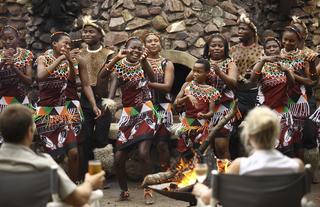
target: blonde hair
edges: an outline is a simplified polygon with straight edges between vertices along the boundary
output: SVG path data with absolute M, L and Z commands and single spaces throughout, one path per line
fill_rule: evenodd
M 280 133 L 280 120 L 275 112 L 273 112 L 270 108 L 263 106 L 257 107 L 250 111 L 244 121 L 243 128 L 241 133 L 241 137 L 243 140 L 246 147 L 250 148 L 250 145 L 255 148 L 262 149 L 270 149 L 274 148 Z

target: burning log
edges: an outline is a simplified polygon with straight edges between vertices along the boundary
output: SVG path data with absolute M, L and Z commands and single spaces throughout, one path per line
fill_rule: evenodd
M 200 159 L 208 148 L 211 141 L 213 140 L 216 133 L 235 116 L 237 109 L 237 99 L 235 103 L 227 115 L 220 120 L 217 125 L 212 128 L 207 138 L 195 152 L 193 150 L 193 155 L 189 161 L 185 161 L 182 156 L 176 164 L 172 167 L 166 172 L 162 172 L 154 174 L 148 175 L 144 178 L 142 185 L 144 188 L 151 185 L 155 185 L 167 182 L 172 182 L 177 181 L 185 177 L 191 177 L 189 176 L 196 178 L 191 174 L 194 174 L 193 169 L 196 163 L 198 163 Z M 187 182 L 182 186 L 178 185 L 179 188 L 194 184 L 189 181 L 185 181 Z

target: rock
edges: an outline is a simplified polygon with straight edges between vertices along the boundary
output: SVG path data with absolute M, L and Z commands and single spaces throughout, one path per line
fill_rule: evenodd
M 117 8 L 119 9 L 112 9 L 110 13 L 110 17 L 115 17 L 113 18 L 117 17 L 121 17 L 122 15 L 122 13 L 123 9 L 121 8 Z
M 16 4 L 7 4 L 6 7 L 8 11 L 10 14 L 10 15 L 15 16 L 17 16 L 22 13 L 22 7 L 20 5 Z
M 184 21 L 178 21 L 180 22 L 176 22 L 168 26 L 166 29 L 167 32 L 170 33 L 178 32 L 183 31 L 186 29 L 186 25 L 185 25 Z
M 165 5 L 165 11 L 176 12 L 182 12 L 184 11 L 184 7 L 182 3 L 183 2 L 181 2 L 178 0 L 166 0 Z
M 302 17 L 306 17 L 310 15 L 304 11 L 300 8 L 295 8 L 291 10 L 291 14 L 295 16 L 297 16 L 301 18 Z
M 137 3 L 144 4 L 152 4 L 152 0 L 137 0 Z
M 162 6 L 164 2 L 163 0 L 152 0 L 152 5 L 155 6 Z
M 222 9 L 218 6 L 216 6 L 212 8 L 210 12 L 211 12 L 212 16 L 217 17 L 222 17 L 224 13 L 223 9 Z
M 199 48 L 203 48 L 203 47 L 205 44 L 206 43 L 202 37 L 198 39 L 194 44 L 194 46 Z
M 43 18 L 39 17 L 34 17 L 32 21 L 32 25 L 39 25 L 43 22 Z
M 190 6 L 192 2 L 192 0 L 182 0 L 182 1 L 186 6 Z
M 157 15 L 161 13 L 162 9 L 161 7 L 150 7 L 149 9 L 149 13 L 152 15 Z
M 153 28 L 155 28 L 155 29 L 160 31 L 166 28 L 168 25 L 167 21 L 161 16 L 159 15 L 155 17 L 154 17 L 151 23 L 152 23 Z
M 203 3 L 207 5 L 212 6 L 212 7 L 217 5 L 220 3 L 216 0 L 204 0 Z
M 175 40 L 177 41 L 173 41 L 172 45 L 172 49 L 180 50 L 184 51 L 187 50 L 187 43 L 185 41 L 181 40 Z
M 179 32 L 170 34 L 168 35 L 168 39 L 183 40 L 187 38 L 188 37 L 188 33 L 184 31 L 183 32 Z
M 101 13 L 101 17 L 106 20 L 107 20 L 111 17 L 110 16 L 108 11 L 104 11 Z
M 125 21 L 123 17 L 118 17 L 116 18 L 112 18 L 110 19 L 109 28 L 112 30 L 122 30 L 125 26 Z
M 185 22 L 186 25 L 189 26 L 193 25 L 198 23 L 198 19 L 196 18 L 192 18 L 190 19 L 186 19 Z
M 117 8 L 121 6 L 122 4 L 123 6 L 124 1 L 122 0 L 117 0 L 115 5 L 113 5 L 113 8 Z
M 192 46 L 197 40 L 199 36 L 199 33 L 189 33 L 189 35 L 185 40 L 188 44 L 188 46 Z
M 176 13 L 171 13 L 167 15 L 167 20 L 170 22 L 172 22 L 184 19 L 184 13 L 182 12 L 178 12 Z
M 189 18 L 197 15 L 195 13 L 192 9 L 189 8 L 186 8 L 184 12 L 184 14 L 185 18 Z
M 105 42 L 104 42 L 106 46 L 110 46 L 117 45 L 126 41 L 129 37 L 128 33 L 124 32 L 108 32 L 105 37 Z
M 223 1 L 220 5 L 220 6 L 223 10 L 232 14 L 237 15 L 238 13 L 238 11 L 236 7 L 229 1 Z
M 135 5 L 132 0 L 124 0 L 123 7 L 130 10 L 134 10 L 135 9 Z
M 204 25 L 200 24 L 196 24 L 187 28 L 187 31 L 191 33 L 199 33 L 200 37 L 204 32 Z
M 319 45 L 320 43 L 320 35 L 313 35 L 312 41 L 314 45 Z
M 228 19 L 224 19 L 224 26 L 233 26 L 237 25 L 237 22 L 233 20 Z
M 201 12 L 198 17 L 201 22 L 206 23 L 211 19 L 213 18 L 211 17 L 213 17 L 211 13 L 207 12 Z
M 267 37 L 276 37 L 277 39 L 278 35 L 272 30 L 265 30 L 262 35 L 262 38 L 265 39 Z
M 228 19 L 237 21 L 238 17 L 237 16 L 232 14 L 228 12 L 224 12 L 224 13 L 223 17 Z M 276 15 L 275 15 L 273 16 L 278 16 Z
M 198 0 L 192 0 L 192 7 L 191 8 L 195 11 L 202 11 L 203 10 L 203 6 L 201 2 Z
M 141 39 L 147 34 L 151 31 L 147 29 L 137 29 L 136 31 L 135 29 L 131 35 L 132 36 L 140 37 Z
M 205 33 L 210 34 L 216 32 L 220 31 L 219 30 L 217 26 L 215 24 L 209 23 L 205 28 L 205 30 L 204 28 Z
M 134 17 L 130 12 L 130 11 L 126 9 L 127 10 L 123 10 L 122 12 L 122 16 L 125 22 L 127 22 L 133 19 Z
M 38 41 L 31 44 L 33 45 L 31 47 L 34 49 L 38 50 L 42 50 L 44 48 L 42 43 Z
M 219 27 L 223 27 L 225 25 L 224 21 L 225 20 L 220 17 L 216 17 L 214 18 L 213 18 L 212 22 Z
M 43 42 L 50 44 L 51 42 L 51 35 L 49 34 L 42 34 L 39 39 Z
M 190 54 L 198 58 L 200 58 L 202 56 L 203 52 L 203 48 L 199 48 L 193 47 L 190 49 L 189 50 Z
M 150 16 L 149 10 L 148 10 L 147 6 L 142 5 L 138 5 L 136 6 L 135 15 L 138 17 L 146 17 Z
M 134 19 L 129 22 L 125 28 L 125 30 L 131 30 L 142 27 L 149 24 L 152 21 L 143 18 L 135 17 Z
M 103 4 L 102 3 L 101 7 L 102 10 L 106 10 L 109 9 L 113 4 L 114 0 L 105 0 Z
M 7 13 L 8 10 L 7 9 L 4 3 L 1 3 L 0 6 L 0 13 L 1 15 Z

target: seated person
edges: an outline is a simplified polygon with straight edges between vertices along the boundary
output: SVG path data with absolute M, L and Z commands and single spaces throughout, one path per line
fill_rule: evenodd
M 226 173 L 230 174 L 249 175 L 274 175 L 303 172 L 304 170 L 304 164 L 300 159 L 287 157 L 275 149 L 278 139 L 280 131 L 280 122 L 275 112 L 267 107 L 263 106 L 261 107 L 257 107 L 250 111 L 244 121 L 241 136 L 246 147 L 252 154 L 247 158 L 243 157 L 235 159 L 228 168 Z M 197 184 L 194 188 L 193 193 L 201 199 L 205 204 L 209 204 L 212 193 L 209 188 L 201 184 Z
M 90 197 L 92 190 L 101 186 L 104 180 L 104 171 L 94 175 L 90 175 L 87 173 L 83 184 L 76 186 L 70 179 L 63 170 L 48 154 L 37 154 L 30 149 L 33 139 L 34 132 L 36 128 L 32 116 L 32 111 L 26 107 L 22 105 L 13 104 L 6 108 L 0 115 L 0 130 L 2 133 L 4 139 L 4 143 L 0 149 L 0 171 L 18 172 L 35 171 L 49 168 L 56 165 L 58 168 L 59 186 L 58 193 L 62 201 L 73 206 L 81 206 L 86 204 Z

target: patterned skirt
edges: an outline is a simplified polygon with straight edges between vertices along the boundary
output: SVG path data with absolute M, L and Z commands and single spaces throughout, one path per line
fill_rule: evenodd
M 284 147 L 286 147 L 294 143 L 294 136 L 293 138 L 294 132 L 293 125 L 294 123 L 293 118 L 288 107 L 286 106 L 282 106 L 274 109 L 273 110 L 277 115 L 280 121 L 280 134 L 279 141 L 277 147 L 277 149 L 281 150 Z
M 11 104 L 21 104 L 26 106 L 32 109 L 30 102 L 27 96 L 21 97 L 2 96 L 0 96 L 0 113 L 8 106 Z M 3 142 L 3 138 L 0 132 L 0 146 Z
M 157 120 L 156 125 L 156 131 L 155 133 L 156 141 L 169 141 L 171 136 L 171 133 L 173 125 L 173 121 L 172 104 L 170 103 L 159 103 L 161 104 L 156 104 L 154 108 L 155 108 L 155 112 Z
M 180 124 L 176 131 L 176 134 L 179 138 L 177 145 L 177 151 L 181 153 L 182 153 L 192 148 L 196 148 L 208 137 L 209 120 L 203 119 L 190 118 L 185 116 L 185 113 L 183 113 L 180 118 L 181 123 Z
M 80 106 L 80 102 L 76 100 L 66 101 L 65 105 L 63 106 L 50 107 L 42 106 L 36 108 L 36 113 L 34 116 L 34 120 L 36 124 L 38 133 L 40 137 L 42 144 L 42 150 L 48 153 L 55 159 L 65 156 L 69 149 L 76 148 L 77 146 L 77 137 L 80 133 L 82 117 L 82 111 Z
M 212 120 L 212 125 L 215 126 L 223 117 L 227 115 L 233 106 L 234 105 L 234 101 L 233 100 L 229 100 L 224 102 L 216 104 L 213 110 L 214 112 L 214 114 Z M 233 118 L 226 124 L 217 132 L 216 137 L 229 137 L 231 132 L 233 128 L 233 123 L 235 119 Z
M 155 110 L 152 102 L 148 101 L 140 106 L 128 107 L 124 107 L 122 111 L 121 117 L 118 124 L 119 125 L 119 129 L 117 137 L 117 143 L 116 141 L 117 150 L 125 150 L 142 141 L 147 140 L 153 140 L 155 133 L 156 123 Z

